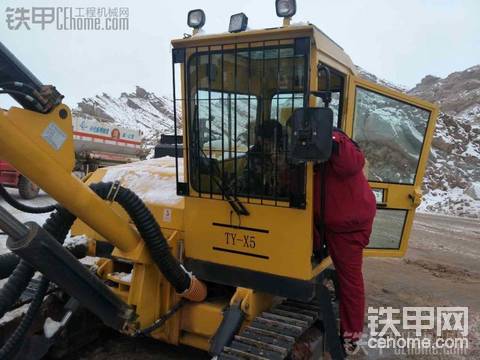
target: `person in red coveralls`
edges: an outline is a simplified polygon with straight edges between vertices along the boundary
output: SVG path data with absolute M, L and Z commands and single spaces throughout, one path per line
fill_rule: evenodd
M 363 330 L 365 306 L 365 295 L 362 270 L 362 256 L 363 250 L 368 244 L 376 209 L 376 201 L 363 172 L 365 164 L 365 158 L 359 146 L 344 133 L 337 129 L 333 130 L 333 147 L 332 154 L 328 162 L 319 166 L 315 173 L 314 197 L 315 201 L 314 212 L 316 226 L 314 248 L 317 252 L 321 250 L 323 239 L 326 240 L 328 250 L 336 270 L 339 284 L 340 316 L 340 326 L 341 336 L 347 351 L 353 349 Z

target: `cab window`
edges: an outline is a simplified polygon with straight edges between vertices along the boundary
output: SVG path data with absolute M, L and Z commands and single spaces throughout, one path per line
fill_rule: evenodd
M 345 75 L 338 71 L 330 67 L 326 66 L 330 72 L 330 82 L 329 87 L 327 84 L 326 73 L 322 71 L 318 73 L 318 91 L 325 91 L 329 88 L 332 93 L 332 99 L 329 105 L 334 114 L 334 121 L 333 126 L 341 128 L 341 119 L 343 108 L 344 91 L 345 81 Z M 277 119 L 280 123 L 285 124 L 294 110 L 304 106 L 304 98 L 303 93 L 282 92 L 275 94 L 272 98 L 272 102 L 270 118 L 273 119 Z M 315 106 L 320 107 L 326 106 L 320 97 L 316 97 L 316 102 Z
M 430 111 L 415 106 L 362 87 L 356 87 L 355 108 L 353 138 L 364 151 L 368 164 L 368 181 L 403 184 L 414 184 L 426 129 L 430 115 Z
M 288 158 L 286 121 L 294 108 L 304 106 L 304 102 L 308 69 L 306 59 L 309 41 L 305 41 L 306 47 L 298 46 L 295 39 L 291 45 L 268 46 L 206 51 L 192 54 L 189 59 L 187 69 L 189 116 L 189 127 L 190 183 L 200 196 L 218 194 L 239 196 L 285 202 L 291 201 L 293 188 L 304 197 L 304 177 L 305 167 L 299 166 L 295 169 L 291 169 Z

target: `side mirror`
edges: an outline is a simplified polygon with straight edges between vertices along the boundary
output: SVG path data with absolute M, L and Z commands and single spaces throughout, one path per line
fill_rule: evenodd
M 291 159 L 295 162 L 303 162 L 307 161 L 324 162 L 331 157 L 332 148 L 333 111 L 329 108 L 301 108 L 295 110 L 289 120 L 290 142 L 289 146 Z

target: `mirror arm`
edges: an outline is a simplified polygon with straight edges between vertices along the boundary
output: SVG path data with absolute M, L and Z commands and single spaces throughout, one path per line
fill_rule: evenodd
M 320 73 L 322 72 L 325 73 L 326 79 L 326 90 L 322 91 L 311 91 L 311 95 L 322 98 L 326 108 L 328 108 L 332 99 L 331 82 L 331 74 L 330 70 L 326 65 L 319 63 L 317 66 L 317 72 Z
M 331 74 L 330 70 L 326 65 L 319 63 L 317 66 L 317 73 L 324 72 L 326 76 L 326 89 L 327 91 L 331 91 L 331 85 L 330 87 L 331 81 Z

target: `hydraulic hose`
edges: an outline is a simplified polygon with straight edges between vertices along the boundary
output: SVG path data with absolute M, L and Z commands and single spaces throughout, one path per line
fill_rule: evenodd
M 110 183 L 99 183 L 91 185 L 92 190 L 98 194 L 102 199 L 114 201 L 120 204 L 130 216 L 136 226 L 148 249 L 153 260 L 167 280 L 175 289 L 177 293 L 181 294 L 188 299 L 196 301 L 202 301 L 206 296 L 206 286 L 185 270 L 176 258 L 171 253 L 167 242 L 157 222 L 142 200 L 132 191 L 117 184 L 109 182 Z
M 49 279 L 42 277 L 32 301 L 25 316 L 24 316 L 14 332 L 5 343 L 0 350 L 0 359 L 9 359 L 13 357 L 23 342 L 28 331 L 34 319 L 40 308 L 49 286 Z M 18 299 L 32 278 L 35 270 L 25 261 L 21 260 L 4 286 L 0 291 L 0 318 L 4 315 Z M 43 226 L 43 228 L 47 231 L 58 241 L 63 244 L 64 241 L 76 217 L 63 208 L 59 207 L 55 213 L 51 214 Z
M 39 207 L 33 207 L 22 203 L 18 201 L 10 195 L 3 185 L 0 184 L 0 196 L 10 205 L 18 210 L 23 212 L 36 214 L 47 213 L 51 212 L 55 209 L 57 205 L 51 205 Z
M 6 253 L 0 255 L 0 279 L 4 279 L 10 276 L 15 268 L 18 264 L 20 260 L 18 256 L 13 253 Z
M 12 273 L 5 284 L 0 290 L 0 317 L 3 317 L 6 312 L 13 306 L 28 285 L 34 274 L 35 270 L 25 261 L 21 260 Z
M 36 291 L 33 299 L 29 306 L 28 310 L 15 330 L 9 338 L 4 344 L 0 350 L 0 359 L 9 359 L 13 358 L 21 346 L 27 333 L 31 326 L 42 304 L 49 287 L 49 280 L 42 276 L 42 277 Z
M 21 260 L 13 271 L 6 283 L 0 290 L 0 317 L 2 317 L 14 304 L 28 285 L 34 274 L 35 270 L 25 261 Z M 58 208 L 57 211 L 51 214 L 43 226 L 44 229 L 60 242 L 63 243 L 75 219 L 73 215 L 63 208 Z

